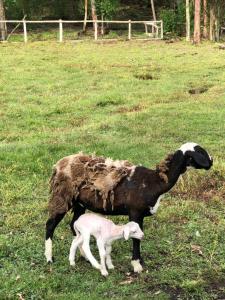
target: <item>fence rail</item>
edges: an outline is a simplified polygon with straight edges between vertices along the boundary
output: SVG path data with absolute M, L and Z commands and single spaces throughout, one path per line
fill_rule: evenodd
M 163 22 L 162 20 L 158 21 L 135 21 L 129 20 L 125 21 L 109 20 L 111 21 L 103 20 L 97 20 L 95 21 L 91 20 L 87 20 L 84 22 L 89 23 L 93 23 L 94 25 L 94 39 L 98 41 L 98 28 L 97 24 L 101 24 L 101 25 L 105 23 L 110 24 L 127 24 L 128 26 L 128 40 L 132 40 L 132 24 L 143 24 L 145 27 L 145 32 L 148 37 L 151 37 L 155 39 L 163 39 Z M 24 42 L 27 43 L 28 41 L 28 37 L 27 24 L 58 24 L 59 26 L 59 42 L 63 42 L 63 24 L 83 24 L 84 20 L 42 20 L 44 21 L 36 20 L 26 20 L 22 19 L 24 20 L 0 20 L 0 23 L 16 23 L 23 24 L 23 30 Z M 148 27 L 150 27 L 150 32 L 148 31 Z

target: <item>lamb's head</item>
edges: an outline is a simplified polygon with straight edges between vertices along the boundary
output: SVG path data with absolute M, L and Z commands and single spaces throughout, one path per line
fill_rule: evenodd
M 138 223 L 131 221 L 133 222 L 130 222 L 125 225 L 124 226 L 124 232 L 123 230 L 125 240 L 128 240 L 130 238 L 135 238 L 141 240 L 144 236 L 144 234 L 140 227 Z
M 197 144 L 195 143 L 190 142 L 185 144 L 184 144 L 181 146 L 179 150 L 182 151 L 182 152 L 186 159 L 186 166 L 189 167 L 193 167 L 196 169 L 202 169 L 209 170 L 213 164 L 213 160 L 211 156 L 207 153 L 207 151 Z

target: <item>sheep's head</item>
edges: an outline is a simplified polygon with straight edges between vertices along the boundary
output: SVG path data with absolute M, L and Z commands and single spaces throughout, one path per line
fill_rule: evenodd
M 124 236 L 125 240 L 128 240 L 130 238 L 135 238 L 140 240 L 144 237 L 144 233 L 143 232 L 140 228 L 139 224 L 135 222 L 132 221 L 132 222 L 127 223 L 124 227 Z
M 186 159 L 186 166 L 194 167 L 196 169 L 202 169 L 209 170 L 213 164 L 213 160 L 211 156 L 207 153 L 207 151 L 197 144 L 196 143 L 192 143 L 188 142 L 190 143 L 183 144 L 179 150 L 181 150 Z

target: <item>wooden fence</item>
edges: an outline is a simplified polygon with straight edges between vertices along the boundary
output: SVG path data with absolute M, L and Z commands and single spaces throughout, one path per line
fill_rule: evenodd
M 86 23 L 93 23 L 94 25 L 94 39 L 98 41 L 98 23 L 101 24 L 105 23 L 110 24 L 127 24 L 128 26 L 128 37 L 127 35 L 128 40 L 132 40 L 132 24 L 143 24 L 145 27 L 145 32 L 149 39 L 150 38 L 159 39 L 163 39 L 163 21 L 130 21 L 132 20 L 124 21 L 107 21 L 97 20 L 95 21 L 91 20 L 87 20 Z M 67 20 L 50 20 L 38 21 L 26 20 L 22 19 L 24 20 L 3 20 L 5 21 L 0 20 L 0 23 L 10 23 L 23 24 L 23 30 L 24 42 L 27 43 L 28 41 L 28 37 L 27 24 L 58 24 L 59 28 L 59 42 L 63 42 L 63 24 L 83 24 L 84 22 L 85 21 Z M 150 28 L 150 33 L 148 30 L 149 26 Z

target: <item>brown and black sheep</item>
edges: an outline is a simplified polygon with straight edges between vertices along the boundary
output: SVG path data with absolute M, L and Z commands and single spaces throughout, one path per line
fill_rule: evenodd
M 58 161 L 54 168 L 50 183 L 51 187 L 51 197 L 49 203 L 49 211 L 50 215 L 46 225 L 45 255 L 48 262 L 52 262 L 52 240 L 55 228 L 69 210 L 73 209 L 73 217 L 71 223 L 72 231 L 74 222 L 84 213 L 86 209 L 106 215 L 128 215 L 130 221 L 134 221 L 138 223 L 142 230 L 144 217 L 153 215 L 157 210 L 161 197 L 173 187 L 177 181 L 180 175 L 186 171 L 188 167 L 207 170 L 211 168 L 213 161 L 207 151 L 197 144 L 193 143 L 187 143 L 183 145 L 174 153 L 170 155 L 153 170 L 140 166 L 135 166 L 125 161 L 114 161 L 100 157 L 77 154 L 66 157 Z M 133 248 L 132 265 L 135 272 L 142 272 L 140 248 L 140 240 L 133 239 Z

